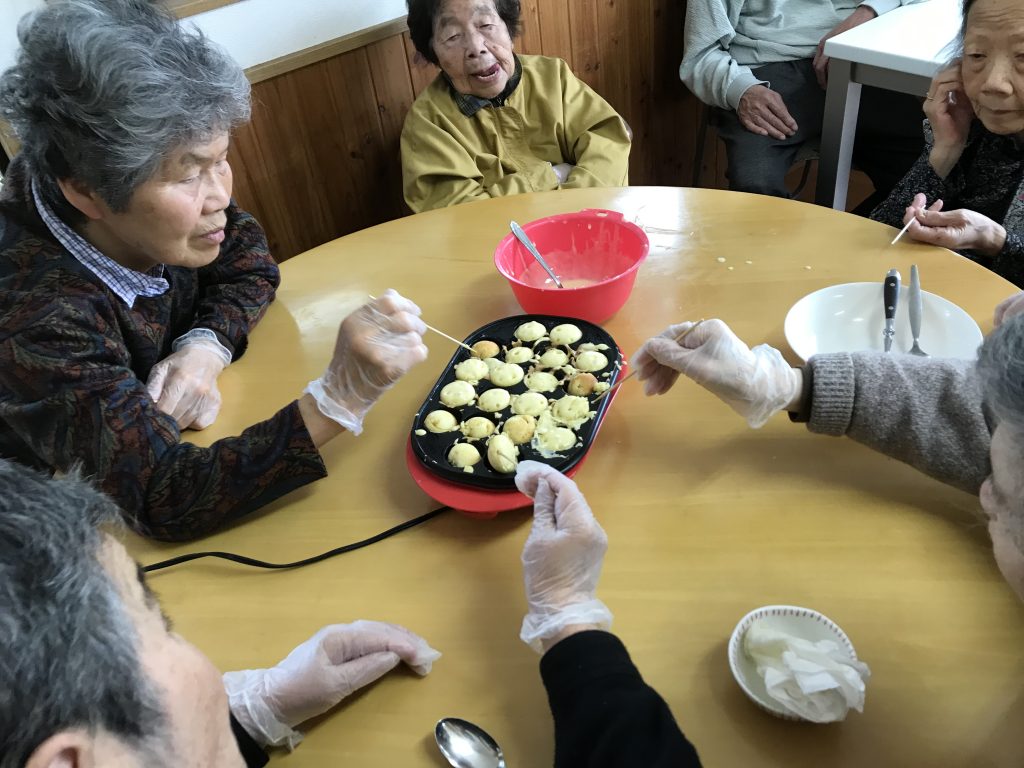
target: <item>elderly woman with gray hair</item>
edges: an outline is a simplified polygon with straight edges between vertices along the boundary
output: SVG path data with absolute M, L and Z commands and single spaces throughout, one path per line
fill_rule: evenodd
M 149 536 L 181 540 L 204 534 L 326 474 L 318 448 L 345 430 L 360 433 L 363 417 L 380 395 L 426 355 L 418 307 L 392 291 L 355 311 L 341 323 L 332 361 L 301 397 L 267 420 L 205 449 L 179 442 L 182 429 L 209 426 L 219 409 L 218 374 L 245 351 L 248 336 L 271 302 L 280 277 L 259 224 L 231 201 L 232 175 L 227 159 L 230 129 L 249 117 L 249 85 L 240 67 L 199 33 L 181 26 L 170 13 L 148 0 L 54 0 L 20 21 L 17 64 L 0 77 L 0 113 L 14 128 L 23 148 L 12 162 L 0 200 L 0 456 L 59 472 L 79 464 Z
M 833 436 L 846 436 L 908 464 L 941 481 L 981 497 L 998 566 L 1017 595 L 1024 601 L 1024 426 L 1024 315 L 1008 312 L 1009 299 L 997 314 L 998 326 L 985 340 L 977 362 L 864 352 L 815 355 L 801 368 L 791 367 L 777 350 L 765 344 L 751 349 L 720 320 L 706 321 L 679 342 L 675 340 L 691 323 L 678 324 L 646 342 L 634 360 L 648 395 L 665 394 L 682 373 L 723 400 L 755 427 L 761 427 L 774 414 L 786 409 L 793 421 L 806 423 L 810 431 Z

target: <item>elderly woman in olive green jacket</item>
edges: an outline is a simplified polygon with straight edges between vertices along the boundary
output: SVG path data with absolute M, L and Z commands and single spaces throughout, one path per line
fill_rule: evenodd
M 415 213 L 470 201 L 527 192 L 571 188 L 626 185 L 631 138 L 627 124 L 604 99 L 576 77 L 562 59 L 514 54 L 512 39 L 519 30 L 520 0 L 408 0 L 408 25 L 418 53 L 442 69 L 437 79 L 418 97 L 406 119 L 401 140 L 405 200 Z

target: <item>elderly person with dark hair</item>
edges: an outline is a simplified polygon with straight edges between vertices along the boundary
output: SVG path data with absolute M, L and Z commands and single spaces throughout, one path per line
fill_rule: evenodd
M 964 0 L 958 59 L 934 77 L 925 101 L 925 151 L 884 203 L 871 213 L 871 218 L 895 226 L 910 225 L 907 233 L 912 239 L 957 250 L 1018 285 L 1024 287 L 1024 70 L 1021 66 L 1021 39 L 1024 35 L 1024 6 L 1014 0 Z
M 418 54 L 441 68 L 440 75 L 415 101 L 406 119 L 401 140 L 405 200 L 415 213 L 481 199 L 553 189 L 627 185 L 630 137 L 627 125 L 607 102 L 574 75 L 562 59 L 514 54 L 513 43 L 520 26 L 520 0 L 408 0 L 408 26 Z
M 648 395 L 665 394 L 681 373 L 710 391 L 747 419 L 751 426 L 760 427 L 774 414 L 786 409 L 793 421 L 806 423 L 809 431 L 832 436 L 847 436 L 961 490 L 978 495 L 988 518 L 996 561 L 1013 590 L 1024 601 L 1024 455 L 1024 315 L 1017 314 L 1004 321 L 985 339 L 978 362 L 865 352 L 815 355 L 801 368 L 791 367 L 777 350 L 765 344 L 751 349 L 720 320 L 707 321 L 679 342 L 674 341 L 691 323 L 676 325 L 645 343 L 634 360 Z
M 0 768 L 227 766 L 265 765 L 264 747 L 296 744 L 301 738 L 295 726 L 330 709 L 348 694 L 373 682 L 402 662 L 423 675 L 440 655 L 415 634 L 394 625 L 363 621 L 325 627 L 273 668 L 220 674 L 195 647 L 172 631 L 143 575 L 116 537 L 117 510 L 110 501 L 72 476 L 54 480 L 0 459 L 0 705 Z M 555 766 L 698 768 L 698 754 L 682 734 L 664 700 L 644 682 L 622 643 L 608 631 L 612 615 L 595 594 L 607 540 L 575 483 L 545 464 L 522 462 L 515 481 L 535 502 L 534 522 L 522 556 L 528 606 L 520 637 L 544 654 L 539 665 L 555 721 Z
M 0 455 L 37 467 L 65 471 L 76 464 L 95 478 L 144 533 L 169 540 L 201 536 L 327 473 L 317 448 L 346 429 L 358 435 L 366 412 L 381 394 L 426 355 L 418 307 L 391 291 L 343 321 L 331 365 L 303 396 L 266 421 L 204 449 L 179 442 L 182 429 L 207 427 L 218 411 L 217 375 L 244 352 L 249 334 L 273 298 L 280 277 L 259 224 L 231 201 L 232 174 L 227 159 L 230 129 L 249 116 L 249 86 L 239 66 L 198 33 L 179 25 L 172 15 L 147 0 L 55 0 L 21 20 L 17 64 L 0 77 L 0 115 L 12 124 L 23 146 L 10 167 L 0 199 Z

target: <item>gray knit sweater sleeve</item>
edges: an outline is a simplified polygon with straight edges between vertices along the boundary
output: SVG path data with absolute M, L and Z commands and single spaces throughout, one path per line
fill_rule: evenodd
M 813 384 L 809 429 L 813 432 L 836 436 L 845 435 L 878 451 L 904 462 L 941 481 L 974 494 L 991 471 L 989 457 L 991 430 L 995 427 L 983 405 L 977 374 L 970 361 L 873 353 L 839 353 L 814 356 L 809 362 Z

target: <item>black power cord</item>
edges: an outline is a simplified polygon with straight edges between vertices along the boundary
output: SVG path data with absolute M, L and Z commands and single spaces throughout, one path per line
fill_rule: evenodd
M 199 552 L 179 556 L 142 567 L 147 574 L 199 559 L 209 557 L 224 559 L 239 564 L 259 568 L 277 570 L 298 568 L 317 563 L 342 554 L 348 553 L 381 541 L 401 532 L 422 524 L 451 509 L 451 507 L 443 506 L 400 524 L 367 539 L 339 547 L 315 556 L 289 563 L 271 563 L 241 555 L 221 551 Z

